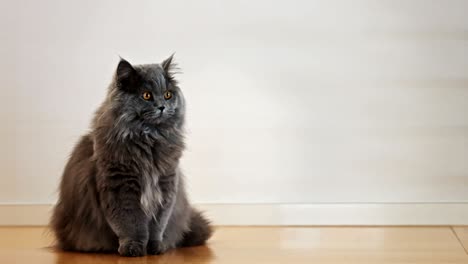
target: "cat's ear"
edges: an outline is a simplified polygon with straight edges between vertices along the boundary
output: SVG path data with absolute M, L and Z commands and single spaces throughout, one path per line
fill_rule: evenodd
M 122 58 L 121 58 L 119 63 L 117 67 L 116 74 L 119 89 L 120 88 L 126 90 L 131 90 L 134 86 L 138 79 L 138 74 L 136 70 L 134 68 L 129 62 Z
M 172 54 L 172 55 L 161 63 L 161 67 L 163 68 L 165 76 L 170 82 L 175 82 L 174 76 L 177 66 L 175 62 L 174 64 L 174 54 Z

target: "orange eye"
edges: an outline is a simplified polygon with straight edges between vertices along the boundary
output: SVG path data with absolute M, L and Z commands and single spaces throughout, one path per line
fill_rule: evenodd
M 172 98 L 172 93 L 170 91 L 166 91 L 164 94 L 164 98 L 167 100 L 168 100 Z
M 153 97 L 152 96 L 150 92 L 144 92 L 142 95 L 143 99 L 145 100 L 149 100 Z

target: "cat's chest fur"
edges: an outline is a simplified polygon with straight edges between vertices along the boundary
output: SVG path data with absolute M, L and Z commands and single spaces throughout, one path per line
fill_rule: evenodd
M 141 202 L 142 208 L 147 215 L 154 217 L 159 207 L 163 206 L 164 200 L 170 191 L 162 185 L 169 180 L 176 180 L 171 178 L 179 176 L 176 174 L 181 151 L 176 146 L 163 142 L 156 142 L 149 146 L 148 152 L 146 150 L 147 155 L 142 155 L 142 163 L 149 164 L 148 169 L 142 174 L 141 183 L 142 181 L 141 196 Z

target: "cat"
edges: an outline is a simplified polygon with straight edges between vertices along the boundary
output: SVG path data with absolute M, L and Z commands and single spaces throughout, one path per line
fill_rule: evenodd
M 95 113 L 90 132 L 82 137 L 74 148 L 63 173 L 59 189 L 59 197 L 51 218 L 51 227 L 56 236 L 58 247 L 64 250 L 88 252 L 117 252 L 123 256 L 142 256 L 148 254 L 160 254 L 177 247 L 202 245 L 211 237 L 213 230 L 209 221 L 189 204 L 179 163 L 184 147 L 184 134 L 185 100 L 174 74 L 175 65 L 171 56 L 159 64 L 133 65 L 121 58 L 107 93 L 107 97 Z

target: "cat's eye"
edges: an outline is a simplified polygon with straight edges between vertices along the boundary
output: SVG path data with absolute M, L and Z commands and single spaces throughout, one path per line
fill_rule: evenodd
M 144 100 L 150 100 L 152 97 L 151 93 L 149 92 L 143 92 L 142 96 Z
M 170 91 L 166 91 L 164 94 L 164 98 L 167 100 L 168 100 L 172 98 L 172 93 Z

